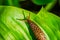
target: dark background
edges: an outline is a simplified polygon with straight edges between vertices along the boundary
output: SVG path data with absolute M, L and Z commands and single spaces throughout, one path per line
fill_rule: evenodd
M 38 5 L 34 4 L 32 1 L 28 0 L 20 2 L 21 8 L 34 12 L 37 12 L 41 9 L 42 5 Z M 60 16 L 60 8 L 59 1 L 57 0 L 56 4 L 55 5 L 50 11 L 51 12 L 59 16 Z M 43 5 L 45 7 L 47 5 Z

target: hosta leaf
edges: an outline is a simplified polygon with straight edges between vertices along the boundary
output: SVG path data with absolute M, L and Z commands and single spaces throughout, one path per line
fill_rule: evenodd
M 36 22 L 41 24 L 40 25 L 44 28 L 42 29 L 46 29 L 45 30 L 49 36 L 50 39 L 53 40 L 60 40 L 60 17 L 57 16 L 49 12 L 47 12 L 43 7 L 42 10 L 36 15 L 39 16 L 40 20 L 39 18 L 40 22 Z
M 30 12 L 30 20 L 37 24 L 42 31 L 43 31 L 45 35 L 47 40 L 60 40 L 60 17 L 56 16 L 57 15 L 52 14 L 49 12 L 45 11 L 45 9 L 43 9 L 39 12 L 41 13 L 35 14 L 29 11 L 19 8 L 8 6 L 0 6 L 0 38 L 3 40 L 3 39 L 8 40 L 35 40 L 35 37 L 32 31 L 31 30 L 29 25 L 28 22 L 25 22 L 17 19 L 24 19 L 24 15 L 23 14 L 24 12 L 26 19 L 29 15 Z
M 1 6 L 0 7 L 2 9 L 3 9 L 5 10 L 1 12 L 0 19 L 0 33 L 3 37 L 5 40 L 32 40 L 32 38 L 30 34 L 28 29 L 29 25 L 28 26 L 25 24 L 26 23 L 17 19 L 23 19 L 24 17 L 22 13 L 24 12 L 22 12 L 23 10 L 24 9 L 20 9 L 13 7 L 9 7 L 3 6 L 5 7 Z M 26 13 L 28 13 L 27 11 Z M 23 25 L 22 26 L 22 24 L 23 24 Z

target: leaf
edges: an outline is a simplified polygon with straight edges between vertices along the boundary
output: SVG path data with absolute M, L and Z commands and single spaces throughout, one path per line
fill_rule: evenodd
M 52 14 L 49 12 L 47 12 L 43 7 L 42 10 L 37 14 L 35 14 L 27 10 L 25 10 L 23 9 L 10 6 L 0 6 L 0 13 L 1 11 L 0 16 L 0 37 L 1 39 L 10 40 L 35 40 L 35 37 L 32 31 L 31 30 L 29 25 L 28 22 L 25 22 L 17 19 L 24 19 L 24 15 L 23 14 L 24 12 L 26 19 L 29 15 L 30 12 L 30 20 L 37 24 L 42 31 L 43 31 L 45 35 L 47 40 L 60 40 L 60 17 L 56 16 L 57 15 Z M 1 36 L 2 36 L 2 37 L 1 38 Z
M 19 8 L 12 7 L 6 6 L 0 6 L 1 9 L 5 9 L 3 10 L 5 11 L 1 12 L 0 19 L 0 33 L 3 37 L 5 40 L 11 40 L 12 39 L 13 40 L 32 40 L 32 38 L 30 34 L 28 29 L 29 25 L 28 26 L 25 24 L 26 23 L 17 19 L 21 19 L 22 18 L 23 20 L 24 17 L 22 13 L 23 13 L 23 9 Z M 28 13 L 27 11 L 26 13 Z M 23 25 L 22 26 L 22 24 L 23 24 Z M 10 38 L 10 39 L 9 39 L 9 38 Z
M 32 2 L 38 5 L 45 5 L 53 1 L 54 0 L 32 0 Z
M 48 12 L 43 8 L 42 7 L 41 11 L 36 15 L 40 17 L 39 18 L 40 21 L 36 23 L 40 23 L 41 27 L 46 30 L 43 31 L 46 31 L 49 36 L 50 40 L 60 40 L 60 35 L 59 37 L 60 33 L 60 17 L 57 16 L 49 12 Z
M 10 6 L 14 6 L 19 7 L 20 5 L 19 4 L 19 0 L 0 0 L 0 5 Z
M 3 2 L 4 1 L 0 0 L 0 5 L 4 4 L 3 3 Z

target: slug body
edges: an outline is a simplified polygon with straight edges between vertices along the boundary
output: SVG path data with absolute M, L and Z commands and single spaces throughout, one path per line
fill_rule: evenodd
M 33 22 L 31 20 L 27 20 L 35 36 L 37 40 L 46 40 L 45 36 L 41 29 Z
M 37 40 L 46 40 L 46 38 L 43 32 L 33 21 L 29 20 L 30 16 L 30 12 L 28 17 L 27 19 L 24 14 L 23 12 L 24 18 L 26 18 L 26 19 L 25 22 L 29 22 L 27 23 L 31 26 L 30 27 L 32 30 Z M 21 20 L 20 18 L 19 20 Z

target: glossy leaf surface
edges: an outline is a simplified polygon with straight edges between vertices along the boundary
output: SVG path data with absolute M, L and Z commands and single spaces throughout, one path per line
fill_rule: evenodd
M 47 40 L 60 40 L 60 17 L 56 16 L 57 15 L 51 14 L 51 13 L 46 11 L 46 10 L 42 8 L 42 10 L 37 14 L 35 14 L 29 11 L 19 8 L 8 6 L 0 6 L 0 39 L 5 40 L 3 39 L 8 40 L 35 40 L 32 32 L 28 23 L 29 22 L 25 22 L 17 19 L 24 19 L 24 15 L 23 14 L 24 12 L 26 19 L 29 15 L 30 12 L 30 20 L 37 24 L 38 25 L 41 30 L 42 28 L 42 32 L 43 31 L 45 35 Z M 30 30 L 29 31 L 29 29 L 30 29 Z M 31 34 L 30 35 L 30 33 L 31 33 Z

